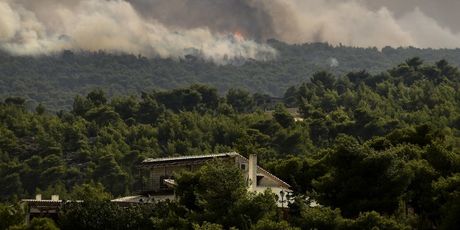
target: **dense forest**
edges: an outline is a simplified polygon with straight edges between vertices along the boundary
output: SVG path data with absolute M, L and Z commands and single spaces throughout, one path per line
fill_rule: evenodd
M 47 196 L 58 193 L 65 199 L 89 199 L 83 204 L 69 204 L 62 212 L 59 227 L 97 228 L 103 226 L 108 229 L 141 229 L 145 228 L 168 229 L 217 229 L 235 227 L 242 229 L 369 229 L 376 227 L 383 229 L 453 229 L 459 225 L 460 204 L 460 71 L 444 59 L 428 65 L 418 58 L 411 58 L 385 71 L 378 72 L 354 71 L 343 74 L 325 71 L 316 72 L 308 79 L 285 89 L 282 103 L 277 104 L 267 95 L 249 92 L 244 89 L 233 88 L 223 95 L 214 87 L 198 84 L 164 91 L 146 90 L 140 95 L 136 94 L 110 97 L 105 89 L 92 89 L 84 96 L 75 96 L 69 109 L 57 113 L 40 103 L 30 112 L 26 98 L 6 97 L 0 106 L 0 198 L 4 203 L 0 208 L 0 218 L 10 220 L 0 228 L 22 223 L 14 218 L 21 210 L 14 204 L 18 199 L 30 197 L 39 192 Z M 216 164 L 206 166 L 198 172 L 181 175 L 176 193 L 181 199 L 177 201 L 121 209 L 103 200 L 134 193 L 141 188 L 144 178 L 138 175 L 137 166 L 144 158 L 236 151 L 244 155 L 258 154 L 262 166 L 292 185 L 295 197 L 288 212 L 277 211 L 269 194 L 247 194 L 240 174 L 232 168 Z M 209 69 L 209 77 L 220 71 L 234 72 L 233 66 L 215 66 L 209 63 L 192 64 L 187 61 L 151 60 L 135 57 L 92 54 L 86 59 L 79 55 L 56 58 L 34 58 L 2 57 L 13 62 L 18 60 L 18 65 L 2 65 L 2 75 L 17 71 L 45 82 L 48 71 L 77 71 L 74 76 L 66 76 L 47 86 L 32 80 L 17 93 L 44 87 L 45 92 L 59 89 L 67 91 L 63 96 L 59 90 L 51 97 L 61 100 L 78 91 L 75 85 L 93 86 L 117 79 L 128 81 L 122 66 L 135 65 L 142 73 L 143 65 L 158 68 L 185 85 L 187 74 L 178 74 L 184 66 Z M 243 79 L 244 72 L 269 72 L 275 69 L 284 69 L 282 64 L 272 68 L 267 64 L 249 62 L 238 68 L 235 74 Z M 300 67 L 291 81 L 273 82 L 273 87 L 300 81 L 309 73 Z M 374 51 L 341 47 L 318 45 L 324 50 L 349 49 L 346 53 Z M 95 74 L 85 82 L 77 72 L 84 69 Z M 200 188 L 210 185 L 210 176 L 221 178 L 210 190 Z M 56 226 L 47 219 L 37 219 L 33 224 Z M 139 88 L 127 83 L 122 92 L 133 92 Z M 298 114 L 290 113 L 285 107 L 298 107 Z M 322 206 L 312 208 L 309 204 L 313 199 Z M 31 64 L 29 70 L 17 69 L 25 63 Z M 313 44 L 298 49 L 306 53 Z M 389 61 L 380 63 L 376 68 L 384 67 Z M 138 85 L 152 85 L 139 80 Z M 2 88 L 1 93 L 10 94 L 7 89 Z M 363 63 L 357 69 L 364 68 L 369 64 Z M 376 56 L 384 57 L 382 53 L 375 51 Z M 223 211 L 221 202 L 228 202 Z M 176 87 L 171 81 L 167 87 Z M 68 83 L 68 89 L 59 87 Z M 150 65 L 156 61 L 164 64 Z
M 112 54 L 101 52 L 94 53 L 65 51 L 54 55 L 33 57 L 27 56 L 14 56 L 0 51 L 0 98 L 14 95 L 24 97 L 28 108 L 35 108 L 40 102 L 52 111 L 70 110 L 75 95 L 85 95 L 95 88 L 100 88 L 104 90 L 109 98 L 125 94 L 133 95 L 143 91 L 180 88 L 196 83 L 208 85 L 218 89 L 219 95 L 223 95 L 231 88 L 237 88 L 277 97 L 281 97 L 288 87 L 299 84 L 309 79 L 315 72 L 323 70 L 339 75 L 343 75 L 351 71 L 367 70 L 373 74 L 377 74 L 412 57 L 418 56 L 430 63 L 445 59 L 455 66 L 460 66 L 460 49 L 441 49 L 441 50 L 409 48 L 396 48 L 386 47 L 381 50 L 374 48 L 363 48 L 340 46 L 334 46 L 324 43 L 316 43 L 300 45 L 290 45 L 274 40 L 269 40 L 268 44 L 278 51 L 277 59 L 269 61 L 241 60 L 231 60 L 232 65 L 218 65 L 211 62 L 205 61 L 198 56 L 187 56 L 178 60 L 155 58 L 146 58 L 138 55 Z

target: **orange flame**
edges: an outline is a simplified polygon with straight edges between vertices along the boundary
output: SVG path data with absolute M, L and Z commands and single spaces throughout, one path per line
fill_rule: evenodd
M 240 31 L 236 31 L 235 33 L 234 31 L 234 38 L 238 41 L 240 42 L 245 40 L 244 36 L 243 35 Z

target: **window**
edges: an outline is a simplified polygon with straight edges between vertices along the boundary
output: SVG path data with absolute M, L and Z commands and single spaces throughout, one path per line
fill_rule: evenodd
M 246 170 L 247 168 L 247 164 L 245 163 L 241 163 L 240 166 L 241 170 Z
M 260 185 L 261 180 L 265 177 L 262 175 L 257 175 L 257 185 Z

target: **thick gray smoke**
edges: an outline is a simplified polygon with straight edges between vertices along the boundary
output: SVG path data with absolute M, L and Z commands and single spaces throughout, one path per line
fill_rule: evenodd
M 23 55 L 46 54 L 60 51 L 64 49 L 121 52 L 173 58 L 182 57 L 188 54 L 199 54 L 206 59 L 224 63 L 228 60 L 247 58 L 262 60 L 273 58 L 276 54 L 275 50 L 269 46 L 257 43 L 250 39 L 246 39 L 233 31 L 217 33 L 204 26 L 187 28 L 181 28 L 162 23 L 153 18 L 142 17 L 129 2 L 121 0 L 108 1 L 104 0 L 42 0 L 38 1 L 20 0 L 0 0 L 0 47 L 14 54 Z
M 275 8 L 284 9 L 283 5 L 276 1 L 270 2 L 266 0 L 261 1 L 241 0 L 171 0 L 167 1 L 163 0 L 129 0 L 132 4 L 144 17 L 155 19 L 164 24 L 177 27 L 186 28 L 197 28 L 204 27 L 209 28 L 212 32 L 233 31 L 238 31 L 249 37 L 259 40 L 264 38 L 271 37 L 275 34 L 272 15 L 267 11 L 266 6 L 270 4 L 274 4 Z
M 361 0 L 361 2 L 371 9 L 376 10 L 382 7 L 387 7 L 390 11 L 394 13 L 395 17 L 401 17 L 417 8 L 421 11 L 434 19 L 441 25 L 449 28 L 456 32 L 460 32 L 460 23 L 458 23 L 459 18 L 458 13 L 460 9 L 460 1 L 456 0 Z
M 395 1 L 387 7 L 384 0 L 375 0 L 380 4 L 370 4 L 364 0 L 42 0 L 38 1 L 26 0 L 0 0 L 0 48 L 18 55 L 48 54 L 66 49 L 79 50 L 100 50 L 176 58 L 192 53 L 198 53 L 207 59 L 225 63 L 228 59 L 251 58 L 260 60 L 271 59 L 276 55 L 276 51 L 262 42 L 269 38 L 274 38 L 292 43 L 317 42 L 317 41 L 356 46 L 410 46 L 440 48 L 460 47 L 460 34 L 442 25 L 435 19 L 427 15 L 423 9 L 415 7 L 394 13 Z
M 460 33 L 449 29 L 458 26 L 456 12 L 460 11 L 460 1 L 456 0 L 351 0 L 130 0 L 133 6 L 146 18 L 153 18 L 166 25 L 184 28 L 196 28 L 204 27 L 209 28 L 212 32 L 235 31 L 240 31 L 245 35 L 259 41 L 263 41 L 269 38 L 275 38 L 291 43 L 318 42 L 329 42 L 333 44 L 340 44 L 365 47 L 374 46 L 381 48 L 385 46 L 409 46 L 439 48 L 453 48 L 460 47 Z

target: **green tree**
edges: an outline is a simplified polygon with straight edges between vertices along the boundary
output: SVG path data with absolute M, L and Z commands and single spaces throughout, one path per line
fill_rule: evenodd
M 255 230 L 281 230 L 279 229 L 288 230 L 298 230 L 298 228 L 291 227 L 288 222 L 284 221 L 276 222 L 272 220 L 267 219 L 263 219 L 259 221 L 250 229 Z
M 245 198 L 247 190 L 242 173 L 240 172 L 238 168 L 222 163 L 216 163 L 212 165 L 210 164 L 205 165 L 200 171 L 201 175 L 199 179 L 199 185 L 196 191 L 198 205 L 203 211 L 203 218 L 214 223 L 218 223 L 228 227 L 235 225 L 233 213 L 236 209 L 235 205 L 239 203 L 239 201 Z
M 8 204 L 4 204 L 0 203 L 0 229 L 8 229 L 13 226 L 22 224 L 25 218 L 23 217 L 25 216 L 24 212 L 19 205 L 13 204 L 14 205 Z
M 157 209 L 156 205 L 150 204 L 127 206 L 129 207 L 123 207 L 118 204 L 108 201 L 87 201 L 85 202 L 71 202 L 67 203 L 60 209 L 58 225 L 61 229 L 141 229 L 150 229 L 154 228 L 154 224 L 151 219 L 171 211 L 172 209 Z
M 100 201 L 106 201 L 111 199 L 112 197 L 110 193 L 106 192 L 102 184 L 100 183 L 96 183 L 92 182 L 90 183 L 79 185 L 75 185 L 72 189 L 70 194 L 70 198 L 73 200 L 81 200 L 93 202 Z
M 258 220 L 265 218 L 277 218 L 275 197 L 270 191 L 262 194 L 248 194 L 247 190 L 247 186 L 240 169 L 229 163 L 218 161 L 214 161 L 204 166 L 196 172 L 186 172 L 180 175 L 177 179 L 176 195 L 178 196 L 180 203 L 189 209 L 192 219 L 200 223 L 204 221 L 221 225 L 225 228 L 236 227 L 239 229 L 249 229 L 252 223 L 257 223 Z
M 275 107 L 275 111 L 273 112 L 273 116 L 276 121 L 282 126 L 285 128 L 287 128 L 293 126 L 295 122 L 293 116 L 280 104 Z
M 88 101 L 92 103 L 93 105 L 98 106 L 105 105 L 107 101 L 107 99 L 105 93 L 102 89 L 98 89 L 91 91 L 86 97 Z
M 46 109 L 41 103 L 35 108 L 36 113 L 40 115 L 43 115 L 45 113 Z
M 298 216 L 294 216 L 292 221 L 294 224 L 302 229 L 326 229 L 324 230 L 331 229 L 338 229 L 343 223 L 345 221 L 341 214 L 339 209 L 333 209 L 326 207 L 310 207 L 304 204 L 302 207 Z
M 222 225 L 210 223 L 209 222 L 205 222 L 201 225 L 195 224 L 193 226 L 193 230 L 223 230 L 223 229 Z
M 324 71 L 321 71 L 314 74 L 313 75 L 311 79 L 311 82 L 319 86 L 322 86 L 327 89 L 333 89 L 336 80 L 335 78 L 332 74 Z
M 335 147 L 325 159 L 329 167 L 329 172 L 320 178 L 313 184 L 315 188 L 320 194 L 320 203 L 340 208 L 345 216 L 353 216 L 358 214 L 363 211 L 376 211 L 390 213 L 394 211 L 398 208 L 399 200 L 409 184 L 411 177 L 410 172 L 401 159 L 391 152 L 383 152 L 377 153 L 372 151 L 365 146 L 360 145 L 355 138 L 344 136 L 339 136 L 336 140 Z M 382 194 L 380 191 L 386 191 Z
M 348 221 L 345 225 L 344 229 L 378 229 L 399 230 L 407 230 L 411 229 L 410 227 L 403 224 L 401 224 L 394 220 L 393 219 L 381 216 L 380 214 L 374 211 L 370 212 L 368 212 L 360 214 L 358 218 L 356 220 Z
M 239 89 L 231 89 L 227 92 L 226 99 L 227 103 L 231 105 L 237 112 L 242 113 L 247 113 L 253 111 L 254 107 L 254 101 L 252 97 L 249 93 L 249 92 Z
M 33 218 L 28 225 L 24 228 L 22 229 L 27 230 L 59 230 L 59 228 L 58 228 L 53 220 L 48 218 Z

